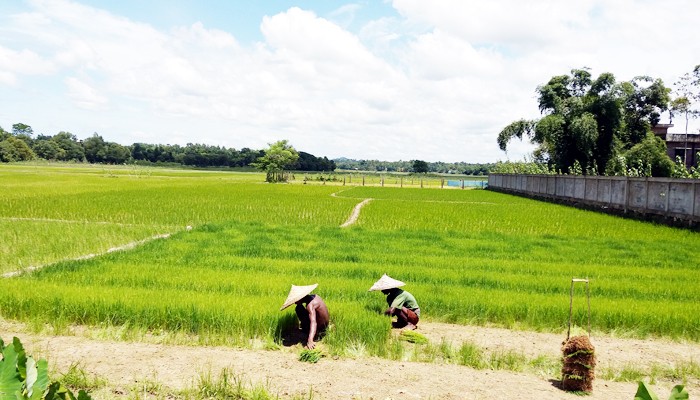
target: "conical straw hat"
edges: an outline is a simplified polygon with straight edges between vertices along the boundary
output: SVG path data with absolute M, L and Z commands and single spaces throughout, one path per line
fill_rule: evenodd
M 281 311 L 303 298 L 307 295 L 311 293 L 319 284 L 312 284 L 314 285 L 302 286 L 298 286 L 292 285 L 289 293 L 287 298 L 285 302 L 280 309 Z
M 386 290 L 387 289 L 397 288 L 405 285 L 405 283 L 398 280 L 392 278 L 385 274 L 377 281 L 373 285 L 369 290 L 370 291 Z

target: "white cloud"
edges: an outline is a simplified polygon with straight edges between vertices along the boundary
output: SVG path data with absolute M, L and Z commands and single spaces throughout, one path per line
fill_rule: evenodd
M 485 76 L 495 77 L 502 74 L 504 66 L 500 54 L 488 49 L 476 49 L 467 42 L 459 39 L 441 30 L 437 29 L 432 32 L 418 36 L 416 40 L 411 44 L 407 57 L 406 64 L 417 76 L 427 79 L 442 79 L 477 76 L 481 79 Z
M 362 8 L 361 4 L 353 3 L 351 4 L 346 4 L 331 12 L 328 16 L 334 23 L 346 29 L 354 20 L 356 12 Z
M 233 32 L 207 28 L 194 16 L 191 24 L 163 30 L 69 0 L 33 0 L 31 11 L 7 17 L 0 42 L 0 83 L 27 96 L 25 102 L 15 101 L 2 112 L 36 126 L 47 111 L 59 108 L 50 102 L 65 96 L 77 108 L 63 109 L 50 117 L 65 130 L 80 130 L 92 135 L 97 120 L 104 138 L 128 144 L 146 140 L 162 143 L 202 142 L 239 148 L 262 148 L 278 139 L 288 139 L 298 149 L 322 156 L 337 157 L 484 162 L 507 158 L 520 159 L 531 147 L 515 142 L 507 155 L 497 150 L 497 132 L 515 119 L 538 117 L 535 88 L 554 75 L 568 73 L 571 68 L 592 67 L 592 73 L 613 72 L 621 81 L 644 74 L 662 78 L 668 85 L 699 62 L 700 44 L 694 40 L 695 16 L 700 14 L 700 6 L 680 0 L 659 1 L 639 0 L 561 2 L 556 0 L 471 2 L 459 0 L 393 0 L 393 4 L 401 16 L 387 16 L 371 21 L 355 33 L 348 30 L 358 6 L 352 3 L 323 18 L 312 11 L 292 8 L 261 18 L 262 41 L 253 45 L 241 45 Z M 45 87 L 32 87 L 34 76 L 42 76 Z M 52 84 L 66 92 L 48 97 Z M 665 8 L 684 11 L 666 17 Z M 36 107 L 38 100 L 46 102 L 45 107 Z
M 592 1 L 586 0 L 571 2 L 552 0 L 536 0 L 532 1 L 506 0 L 479 2 L 467 2 L 460 0 L 438 0 L 429 2 L 418 0 L 394 0 L 393 5 L 406 19 L 421 21 L 465 40 L 475 45 L 502 43 L 510 46 L 532 48 L 545 45 L 556 40 L 575 26 L 585 23 L 586 15 Z
M 90 110 L 104 109 L 105 105 L 109 102 L 107 98 L 99 94 L 97 90 L 87 83 L 73 77 L 65 78 L 65 83 L 68 89 L 68 96 L 78 107 Z
M 18 75 L 48 75 L 54 71 L 54 65 L 49 61 L 44 59 L 32 50 L 24 49 L 17 51 L 0 46 L 0 82 L 12 85 L 18 82 Z

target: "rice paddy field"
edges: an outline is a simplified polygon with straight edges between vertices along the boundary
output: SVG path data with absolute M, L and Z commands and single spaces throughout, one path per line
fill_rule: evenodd
M 320 284 L 315 292 L 327 301 L 333 325 L 324 342 L 336 355 L 356 351 L 387 357 L 392 339 L 383 295 L 367 290 L 384 272 L 403 281 L 419 302 L 424 320 L 565 333 L 568 326 L 570 281 L 573 277 L 590 279 L 591 327 L 597 332 L 642 338 L 657 337 L 700 342 L 700 237 L 697 233 L 481 190 L 305 184 L 265 184 L 263 174 L 114 167 L 30 165 L 0 165 L 0 274 L 0 317 L 38 327 L 51 326 L 57 329 L 75 325 L 195 338 L 200 342 L 246 346 L 253 339 L 277 345 L 297 320 L 292 309 L 278 311 L 292 285 Z M 579 285 L 574 296 L 574 322 L 587 325 L 585 294 Z M 75 258 L 147 239 L 142 245 L 81 260 Z M 369 198 L 356 223 L 341 229 L 356 204 Z M 11 276 L 6 274 L 29 267 L 41 267 L 35 271 Z M 147 240 L 166 233 L 168 238 Z

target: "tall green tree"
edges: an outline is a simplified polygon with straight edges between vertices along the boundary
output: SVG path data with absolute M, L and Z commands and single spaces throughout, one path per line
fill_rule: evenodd
M 131 154 L 130 148 L 114 142 L 107 142 L 104 148 L 104 155 L 103 162 L 110 164 L 122 164 L 126 163 L 130 159 Z
M 674 83 L 676 96 L 671 100 L 670 107 L 671 118 L 677 115 L 684 117 L 685 121 L 685 144 L 684 157 L 683 161 L 686 166 L 688 165 L 687 142 L 688 129 L 689 121 L 700 116 L 700 109 L 698 106 L 700 102 L 700 65 L 696 65 L 691 73 L 686 73 L 680 77 L 678 81 Z
M 65 159 L 65 151 L 59 147 L 57 143 L 49 139 L 38 139 L 34 141 L 32 149 L 36 154 L 39 157 L 46 160 L 52 160 L 50 161 Z
M 22 123 L 17 123 L 12 125 L 12 132 L 13 136 L 26 135 L 30 137 L 33 135 L 33 131 L 32 127 L 26 124 Z
M 36 155 L 28 145 L 23 141 L 14 136 L 12 136 L 0 142 L 0 162 L 6 162 L 27 161 L 36 158 Z
M 258 158 L 256 162 L 251 164 L 256 168 L 266 172 L 266 181 L 271 183 L 278 182 L 282 182 L 286 181 L 285 169 L 293 165 L 299 157 L 298 152 L 289 144 L 287 140 L 281 140 L 274 143 L 270 144 L 264 155 Z
M 51 140 L 55 142 L 63 151 L 61 161 L 77 161 L 81 162 L 85 160 L 85 154 L 83 148 L 75 135 L 69 132 L 62 131 L 53 136 Z
M 623 98 L 623 118 L 625 126 L 622 132 L 622 138 L 626 148 L 630 148 L 635 145 L 643 141 L 652 127 L 658 123 L 662 112 L 668 109 L 670 98 L 670 89 L 665 87 L 663 83 L 659 78 L 655 80 L 647 76 L 636 77 L 628 82 L 622 82 L 621 87 Z
M 644 140 L 632 147 L 625 155 L 627 166 L 633 169 L 640 176 L 662 176 L 666 177 L 671 176 L 674 166 L 673 161 L 667 156 L 665 143 L 662 139 L 651 133 L 648 133 Z
M 84 152 L 86 161 L 90 163 L 99 163 L 105 161 L 105 151 L 106 143 L 102 137 L 95 132 L 92 136 L 82 141 L 82 145 Z
M 412 166 L 413 172 L 418 173 L 426 173 L 430 170 L 429 169 L 428 163 L 422 160 L 414 160 Z
M 505 127 L 499 134 L 497 140 L 500 148 L 505 151 L 510 140 L 525 136 L 537 146 L 532 155 L 536 162 L 546 163 L 556 170 L 569 174 L 575 165 L 585 173 L 601 173 L 607 170 L 613 161 L 624 152 L 644 140 L 652 125 L 657 123 L 661 113 L 667 106 L 669 100 L 668 91 L 660 80 L 653 80 L 647 77 L 641 77 L 618 85 L 613 74 L 604 73 L 594 79 L 587 69 L 573 69 L 570 75 L 553 76 L 548 83 L 537 88 L 539 109 L 544 116 L 538 120 L 518 120 Z

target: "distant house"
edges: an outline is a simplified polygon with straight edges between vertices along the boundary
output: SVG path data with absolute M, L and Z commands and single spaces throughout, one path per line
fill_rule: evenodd
M 700 134 L 696 133 L 692 134 L 676 133 L 669 133 L 668 130 L 674 124 L 658 124 L 652 128 L 653 133 L 658 136 L 666 142 L 668 156 L 675 162 L 677 156 L 682 160 L 687 156 L 686 163 L 686 167 L 694 166 L 698 166 L 698 161 L 697 154 L 700 150 Z

